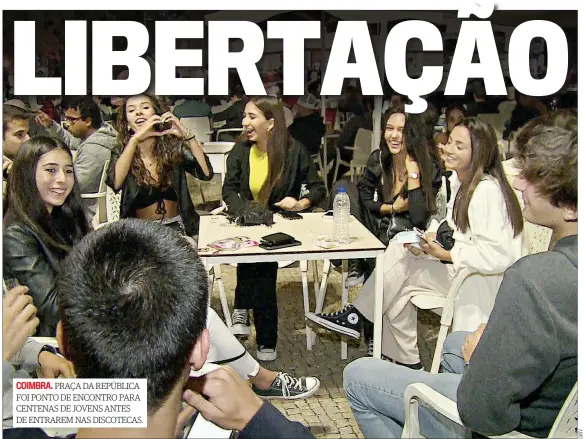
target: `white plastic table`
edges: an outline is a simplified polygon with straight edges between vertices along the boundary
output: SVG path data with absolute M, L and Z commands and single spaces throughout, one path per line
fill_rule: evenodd
M 221 264 L 290 261 L 310 261 L 340 259 L 344 260 L 366 258 L 376 258 L 375 279 L 374 342 L 374 358 L 380 358 L 381 352 L 383 290 L 383 258 L 385 247 L 366 227 L 352 216 L 350 223 L 350 235 L 352 239 L 349 244 L 330 249 L 321 248 L 313 244 L 316 235 L 333 235 L 333 219 L 325 218 L 322 213 L 304 213 L 302 220 L 286 220 L 278 215 L 274 216 L 275 224 L 271 227 L 263 226 L 241 227 L 230 224 L 225 216 L 204 216 L 200 217 L 199 242 L 199 251 L 202 262 L 208 266 Z M 302 243 L 301 245 L 277 250 L 265 250 L 259 247 L 249 247 L 233 251 L 226 251 L 214 253 L 206 253 L 204 249 L 213 241 L 239 236 L 243 236 L 260 241 L 261 237 L 278 232 L 287 233 Z M 303 277 L 304 312 L 309 312 L 308 288 L 307 278 Z M 312 330 L 306 324 L 307 349 L 311 350 L 313 343 Z M 342 277 L 342 305 L 347 304 L 348 292 L 344 285 L 345 275 Z M 324 285 L 320 290 L 317 305 L 323 304 L 326 289 Z M 344 342 L 342 356 L 346 357 Z

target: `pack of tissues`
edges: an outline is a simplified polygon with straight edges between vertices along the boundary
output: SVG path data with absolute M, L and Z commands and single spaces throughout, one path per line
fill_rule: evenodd
M 395 239 L 400 243 L 405 244 L 410 244 L 415 247 L 420 248 L 420 237 L 418 233 L 414 230 L 410 230 L 406 231 L 400 232 L 395 235 Z

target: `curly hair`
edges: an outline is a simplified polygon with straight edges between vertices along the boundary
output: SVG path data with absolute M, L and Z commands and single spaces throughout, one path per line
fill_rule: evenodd
M 140 149 L 137 148 L 133 157 L 131 164 L 130 171 L 139 185 L 159 187 L 164 190 L 172 186 L 172 182 L 173 168 L 181 162 L 180 151 L 178 145 L 179 141 L 170 136 L 155 137 L 155 145 L 153 150 L 153 154 L 156 162 L 156 173 L 158 177 L 158 182 L 146 168 L 143 161 L 140 156 Z M 128 143 L 130 138 L 134 133 L 128 124 L 126 113 L 126 105 L 129 98 L 125 98 L 120 105 L 116 121 L 116 126 L 118 146 L 122 151 Z M 159 99 L 155 96 L 145 94 L 139 96 L 146 96 L 152 104 L 156 114 L 162 115 L 164 106 Z

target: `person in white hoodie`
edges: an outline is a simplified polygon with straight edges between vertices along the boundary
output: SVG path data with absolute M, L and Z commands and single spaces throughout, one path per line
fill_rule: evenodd
M 75 173 L 82 193 L 98 193 L 105 162 L 111 158 L 111 153 L 116 144 L 116 130 L 108 123 L 103 123 L 99 107 L 90 96 L 82 96 L 69 102 L 65 113 L 66 129 L 62 127 L 43 112 L 38 112 L 37 122 L 46 128 L 51 135 L 60 139 L 72 150 L 78 150 L 74 162 Z M 84 199 L 84 206 L 88 220 L 91 223 L 97 211 L 98 199 Z

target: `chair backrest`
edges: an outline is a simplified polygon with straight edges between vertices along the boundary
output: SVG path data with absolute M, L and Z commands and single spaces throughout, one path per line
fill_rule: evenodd
M 180 119 L 183 124 L 193 131 L 197 140 L 200 142 L 207 142 L 211 140 L 211 134 L 207 134 L 211 132 L 210 122 L 208 117 L 185 117 Z
M 107 211 L 107 222 L 113 222 L 119 220 L 120 216 L 121 191 L 117 193 L 109 187 L 107 187 L 106 209 Z
M 366 166 L 369 157 L 372 151 L 371 150 L 373 131 L 360 128 L 357 133 L 354 143 L 353 162 L 358 165 L 362 165 Z
M 239 136 L 243 129 L 242 127 L 238 128 L 234 128 L 220 129 L 217 132 L 216 137 L 216 141 L 235 141 L 235 139 Z
M 104 165 L 100 179 L 100 186 L 99 184 L 98 192 L 94 193 L 85 193 L 81 195 L 83 199 L 92 198 L 105 198 L 106 194 L 106 190 L 107 184 L 106 186 L 107 171 L 109 167 L 110 161 L 109 159 L 105 161 Z
M 550 438 L 574 438 L 578 437 L 577 427 L 578 409 L 578 385 L 576 383 L 568 396 L 557 417 L 548 436 Z

